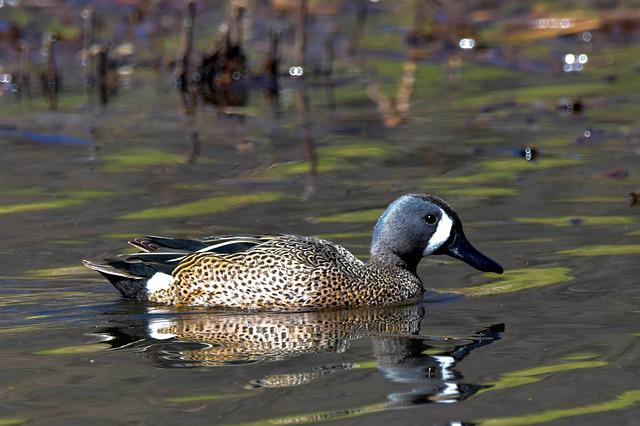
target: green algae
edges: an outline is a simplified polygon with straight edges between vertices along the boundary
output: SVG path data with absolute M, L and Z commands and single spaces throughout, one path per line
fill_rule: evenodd
M 518 217 L 513 219 L 514 221 L 529 224 L 536 224 L 556 226 L 560 227 L 571 226 L 575 224 L 586 225 L 629 225 L 635 223 L 635 218 L 631 216 L 599 216 L 592 215 L 588 216 L 570 216 L 548 217 Z
M 586 352 L 588 353 L 580 353 L 567 356 L 561 358 L 565 361 L 580 361 L 592 359 L 597 357 L 601 355 L 598 353 L 590 352 Z
M 447 351 L 446 349 L 430 348 L 422 351 L 421 354 L 434 356 L 435 355 L 439 355 L 443 353 L 446 353 Z
M 120 219 L 129 220 L 163 219 L 208 215 L 229 211 L 238 208 L 252 205 L 277 201 L 286 197 L 285 193 L 275 192 L 260 192 L 241 195 L 232 195 L 209 197 L 196 201 L 174 206 L 152 208 L 126 214 L 120 217 Z
M 623 201 L 624 199 L 623 197 L 609 196 L 597 196 L 577 196 L 564 198 L 556 200 L 556 202 L 577 203 L 615 203 Z
M 151 148 L 133 148 L 117 153 L 108 154 L 102 157 L 104 164 L 101 171 L 108 172 L 123 172 L 138 171 L 147 167 L 158 166 L 171 166 L 185 163 L 185 155 L 170 153 L 162 150 Z
M 244 392 L 246 393 L 222 393 L 210 394 L 196 395 L 176 397 L 170 397 L 164 398 L 165 402 L 180 404 L 196 402 L 215 401 L 230 399 L 251 397 L 255 395 L 255 393 Z
M 603 361 L 593 361 L 592 358 L 599 356 L 599 354 L 589 353 L 587 354 L 575 354 L 563 358 L 563 361 L 574 361 L 536 367 L 508 372 L 503 374 L 495 381 L 487 383 L 488 388 L 482 389 L 472 398 L 474 398 L 485 393 L 508 389 L 522 386 L 539 382 L 550 375 L 570 371 L 603 367 L 609 364 Z
M 564 84 L 556 85 L 539 85 L 535 86 L 491 91 L 491 94 L 481 94 L 464 97 L 453 103 L 453 106 L 459 108 L 475 108 L 498 103 L 512 102 L 521 103 L 529 103 L 537 101 L 555 102 L 558 99 L 564 97 L 584 97 L 590 95 L 596 95 L 611 92 L 611 86 L 605 82 L 591 83 Z
M 335 144 L 319 147 L 316 151 L 318 159 L 315 172 L 320 173 L 324 173 L 348 170 L 354 166 L 346 160 L 373 158 L 385 158 L 394 151 L 390 147 L 380 144 L 360 143 L 353 143 Z M 276 180 L 285 179 L 295 175 L 305 174 L 311 172 L 311 165 L 310 161 L 295 161 L 291 162 L 274 164 L 256 177 L 260 179 L 265 180 Z
M 2 190 L 2 194 L 8 196 L 33 196 L 42 195 L 47 193 L 47 189 L 40 187 L 27 187 L 23 188 L 7 189 Z
M 4 205 L 0 205 L 0 215 L 38 211 L 57 209 L 59 209 L 76 206 L 83 204 L 83 200 L 71 199 L 55 199 L 57 200 L 41 201 Z
M 311 165 L 309 161 L 295 161 L 291 162 L 274 164 L 259 175 L 259 180 L 278 180 L 288 178 L 292 176 L 309 173 L 311 169 Z M 347 164 L 341 163 L 335 159 L 320 158 L 318 161 L 316 168 L 316 173 L 325 173 L 343 170 L 350 168 Z
M 38 324 L 32 324 L 17 326 L 0 328 L 0 335 L 21 334 L 40 330 L 53 327 L 58 324 L 48 323 L 42 323 Z
M 347 158 L 384 158 L 393 153 L 393 148 L 389 146 L 378 144 L 374 144 L 367 142 L 363 142 L 361 143 L 335 144 L 319 147 L 317 152 L 320 157 Z
M 376 360 L 368 360 L 370 361 L 359 362 L 356 364 L 358 369 L 370 369 L 377 368 L 378 366 L 378 361 Z
M 480 171 L 472 174 L 457 176 L 438 176 L 429 178 L 429 184 L 435 183 L 452 184 L 484 184 L 507 179 L 513 179 L 519 175 L 527 172 L 543 170 L 561 167 L 568 167 L 577 165 L 582 163 L 578 160 L 559 158 L 551 158 L 535 161 L 527 161 L 521 158 L 511 157 L 513 158 L 506 158 L 487 160 L 480 163 Z
M 83 354 L 96 352 L 106 350 L 110 348 L 110 345 L 105 343 L 91 343 L 93 344 L 76 345 L 72 346 L 68 346 L 53 348 L 34 352 L 34 355 L 54 355 L 52 356 L 68 355 Z
M 93 190 L 73 190 L 60 193 L 60 198 L 12 204 L 0 205 L 0 215 L 20 213 L 67 208 L 81 205 L 90 200 L 98 198 L 103 198 L 112 195 L 114 192 Z M 43 192 L 39 190 L 24 195 L 39 195 Z
M 51 268 L 35 269 L 37 270 L 28 271 L 23 275 L 24 277 L 35 278 L 52 278 L 71 277 L 84 276 L 88 275 L 89 270 L 85 267 L 81 265 L 75 265 L 71 266 L 67 266 Z
M 88 303 L 91 299 L 94 303 L 96 298 L 100 294 L 77 291 L 59 291 L 51 290 L 47 292 L 37 289 L 31 289 L 21 288 L 24 292 L 16 294 L 3 294 L 0 300 L 0 307 L 29 304 L 41 304 L 46 302 L 61 303 L 64 301 L 75 301 L 76 306 L 82 303 Z M 26 277 L 26 279 L 35 279 L 32 277 Z M 57 278 L 59 281 L 61 278 Z M 104 294 L 102 297 L 106 297 Z M 2 332 L 0 328 L 0 333 Z
M 85 200 L 90 200 L 104 198 L 115 195 L 116 193 L 112 191 L 97 190 L 89 189 L 82 189 L 78 190 L 73 190 L 65 191 L 61 194 L 70 197 L 74 199 Z
M 28 320 L 40 319 L 49 318 L 53 316 L 52 314 L 45 314 L 41 315 L 38 315 L 28 316 L 23 319 Z
M 572 280 L 574 278 L 570 275 L 571 269 L 564 267 L 553 267 L 551 268 L 528 268 L 508 270 L 494 281 L 489 283 L 470 287 L 446 289 L 440 289 L 440 291 L 461 294 L 472 297 L 486 296 L 504 294 L 553 285 Z M 492 277 L 496 275 L 487 273 L 483 276 Z
M 587 246 L 564 250 L 557 252 L 559 254 L 564 254 L 574 256 L 595 256 L 618 255 L 640 254 L 640 244 L 628 244 L 626 245 L 597 245 Z
M 141 235 L 138 233 L 109 233 L 105 234 L 100 235 L 102 238 L 120 240 L 130 240 L 134 238 L 138 237 Z
M 484 426 L 515 426 L 536 424 L 548 422 L 577 416 L 593 414 L 625 409 L 640 403 L 640 390 L 631 390 L 623 393 L 611 400 L 572 408 L 550 410 L 541 412 L 524 415 L 508 417 L 488 418 L 474 420 L 475 423 Z
M 25 420 L 18 418 L 0 418 L 0 426 L 8 426 L 19 425 L 24 424 Z

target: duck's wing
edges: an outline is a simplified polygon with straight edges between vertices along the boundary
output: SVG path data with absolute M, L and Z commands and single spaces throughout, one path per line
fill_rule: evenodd
M 99 261 L 83 260 L 84 265 L 101 273 L 122 292 L 125 297 L 143 299 L 147 296 L 147 282 L 157 274 L 171 276 L 176 268 L 186 259 L 201 254 L 217 255 L 222 258 L 244 252 L 278 237 L 277 235 L 243 235 L 239 236 L 215 236 L 198 239 L 180 239 L 157 236 L 148 236 L 134 239 L 128 243 L 142 250 L 141 252 L 124 255 Z
M 147 236 L 130 240 L 129 244 L 140 249 L 144 252 L 151 253 L 165 253 L 169 252 L 186 254 L 199 253 L 231 254 L 243 252 L 272 239 L 282 237 L 279 235 L 268 235 L 231 235 L 213 236 L 196 239 L 182 239 L 157 236 Z

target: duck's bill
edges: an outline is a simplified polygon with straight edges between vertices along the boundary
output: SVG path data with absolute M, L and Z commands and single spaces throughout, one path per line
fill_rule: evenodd
M 499 264 L 483 254 L 473 247 L 463 234 L 460 233 L 447 245 L 439 250 L 438 254 L 445 254 L 455 258 L 461 260 L 476 269 L 485 272 L 491 272 L 499 274 L 503 274 L 503 269 Z

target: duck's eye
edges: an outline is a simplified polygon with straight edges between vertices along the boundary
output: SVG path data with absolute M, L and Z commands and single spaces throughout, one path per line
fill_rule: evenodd
M 425 218 L 426 223 L 431 224 L 435 224 L 437 220 L 437 217 L 434 215 L 427 215 Z

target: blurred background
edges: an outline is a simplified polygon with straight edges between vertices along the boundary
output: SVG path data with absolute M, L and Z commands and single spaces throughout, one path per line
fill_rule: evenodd
M 640 79 L 640 2 L 629 0 L 504 1 L 396 0 L 94 1 L 0 0 L 0 333 L 1 345 L 0 424 L 309 424 L 333 420 L 342 424 L 441 424 L 633 423 L 638 416 L 639 303 Z M 363 260 L 367 257 L 371 228 L 388 203 L 409 191 L 440 195 L 455 207 L 473 244 L 505 267 L 504 276 L 484 275 L 451 258 L 426 258 L 418 269 L 429 291 L 420 305 L 399 309 L 329 314 L 239 315 L 181 308 L 171 309 L 124 302 L 108 282 L 80 265 L 80 260 L 128 252 L 126 239 L 147 234 L 181 237 L 243 233 L 289 233 L 320 236 L 345 246 Z M 284 336 L 259 345 L 238 330 Z

